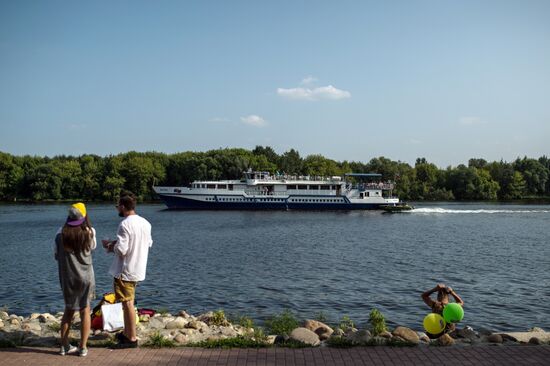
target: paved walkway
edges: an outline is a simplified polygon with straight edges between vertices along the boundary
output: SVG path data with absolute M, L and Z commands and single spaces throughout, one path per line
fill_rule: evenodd
M 254 365 L 279 365 L 283 366 L 296 365 L 304 366 L 309 365 L 319 366 L 326 365 L 486 365 L 550 365 L 550 346 L 514 345 L 516 346 L 482 346 L 458 348 L 426 347 L 402 348 L 380 347 L 359 347 L 347 349 L 323 348 L 290 349 L 286 348 L 252 349 L 232 349 L 228 350 L 191 348 L 155 349 L 144 348 L 129 350 L 111 350 L 104 348 L 90 348 L 88 356 L 83 358 L 71 355 L 63 356 L 56 355 L 57 349 L 24 347 L 15 349 L 0 349 L 0 365 L 92 365 L 96 366 L 129 365 L 148 365 L 152 364 L 212 366 L 225 365 L 243 366 Z

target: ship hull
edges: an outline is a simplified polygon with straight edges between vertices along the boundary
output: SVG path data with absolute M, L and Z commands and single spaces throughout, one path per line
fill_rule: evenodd
M 344 202 L 340 203 L 302 202 L 292 202 L 292 200 L 286 199 L 276 202 L 266 202 L 261 200 L 264 198 L 251 198 L 244 202 L 205 201 L 181 196 L 159 194 L 159 196 L 169 209 L 188 210 L 317 210 L 376 210 L 380 209 L 388 203 L 352 203 L 344 197 Z

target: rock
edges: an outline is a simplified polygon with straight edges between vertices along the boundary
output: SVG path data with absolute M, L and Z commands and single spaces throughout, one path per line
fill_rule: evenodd
M 478 336 L 474 330 L 469 328 L 465 328 L 463 329 L 457 329 L 454 333 L 456 334 L 456 338 L 461 338 L 473 340 L 478 338 Z
M 354 332 L 347 335 L 346 338 L 354 344 L 360 345 L 364 345 L 368 343 L 372 337 L 370 331 L 366 330 L 362 330 L 360 331 Z
M 300 327 L 295 329 L 291 332 L 291 333 L 289 337 L 294 340 L 305 344 L 313 346 L 317 346 L 320 344 L 320 340 L 318 335 L 314 332 L 306 328 Z
M 336 328 L 334 331 L 333 336 L 342 336 L 346 333 L 340 328 Z
M 181 310 L 178 314 L 178 316 L 185 318 L 189 318 L 190 316 L 185 310 Z
M 23 344 L 23 345 L 33 347 L 54 347 L 58 345 L 58 339 L 55 337 L 29 337 L 24 339 Z
M 333 333 L 335 331 L 329 326 L 319 321 L 309 319 L 304 321 L 304 328 L 306 328 L 314 332 L 319 336 L 320 340 L 324 340 L 328 339 Z
M 266 343 L 268 345 L 274 345 L 276 341 L 277 335 L 268 335 L 266 338 L 265 344 Z
M 535 337 L 539 339 L 544 343 L 550 342 L 550 332 L 539 331 L 543 329 L 537 328 L 532 328 L 538 331 L 522 332 L 514 332 L 498 333 L 504 338 L 509 339 L 518 342 L 524 343 L 528 343 L 531 338 Z
M 30 320 L 32 320 L 36 319 L 41 315 L 38 313 L 32 313 L 30 316 Z
M 277 335 L 275 339 L 275 344 L 280 344 L 284 343 L 290 339 L 288 336 L 278 335 Z
M 19 319 L 15 318 L 11 318 L 9 321 L 9 324 L 13 326 L 18 327 L 20 326 L 20 322 Z
M 417 332 L 417 336 L 418 335 L 421 342 L 426 343 L 430 343 L 430 338 L 425 333 L 421 332 Z
M 175 320 L 171 321 L 166 324 L 166 329 L 183 329 L 187 323 L 186 319 L 185 319 L 182 317 L 177 317 Z
M 392 334 L 388 331 L 386 330 L 378 334 L 378 336 L 389 339 L 392 338 Z
M 542 328 L 538 327 L 534 327 L 528 330 L 530 332 L 544 333 L 545 332 Z
M 9 315 L 8 313 L 4 311 L 0 311 L 0 320 L 4 321 L 5 320 L 9 319 Z
M 182 344 L 187 344 L 189 341 L 189 337 L 187 335 L 183 334 L 179 333 L 181 334 L 176 335 L 174 339 L 177 343 Z
M 151 318 L 149 322 L 149 328 L 154 329 L 164 329 L 165 327 L 165 326 L 164 322 L 157 317 L 153 317 L 155 318 Z
M 43 313 L 45 314 L 41 314 L 38 316 L 38 320 L 42 323 L 45 323 L 49 321 L 55 321 L 56 319 L 54 316 L 48 313 Z M 77 312 L 74 313 L 78 314 Z M 78 319 L 80 319 L 79 316 Z
M 450 336 L 448 334 L 444 334 L 437 339 L 437 344 L 441 346 L 450 346 L 455 344 L 455 340 Z
M 397 336 L 402 338 L 407 342 L 414 344 L 418 344 L 420 340 L 419 341 L 419 337 L 416 332 L 409 328 L 401 326 L 398 326 L 392 333 L 393 336 Z
M 494 334 L 489 335 L 487 338 L 488 342 L 493 343 L 503 343 L 503 337 L 499 334 L 494 333 Z
M 544 344 L 540 339 L 536 337 L 533 337 L 529 339 L 528 343 L 534 345 L 540 345 Z
M 231 327 L 220 327 L 219 332 L 224 336 L 230 338 L 236 337 L 238 334 L 236 330 Z
M 185 327 L 199 330 L 200 329 L 208 328 L 208 325 L 205 323 L 201 321 L 197 320 L 192 320 L 186 324 Z
M 179 332 L 182 334 L 189 336 L 191 336 L 198 332 L 197 331 L 197 330 L 189 328 L 184 328 L 186 329 L 181 329 Z
M 3 328 L 4 327 L 4 323 L 1 319 L 0 321 L 0 328 Z
M 140 322 L 149 322 L 150 320 L 150 316 L 149 314 L 145 314 L 140 316 L 139 317 Z
M 40 333 L 42 330 L 41 325 L 36 322 L 26 322 L 28 323 L 24 323 L 21 327 L 21 329 L 25 331 L 29 331 L 40 334 Z

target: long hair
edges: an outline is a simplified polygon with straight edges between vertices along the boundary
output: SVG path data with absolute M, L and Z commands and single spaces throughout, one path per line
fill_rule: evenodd
M 65 224 L 62 230 L 62 240 L 63 246 L 66 252 L 71 252 L 75 253 L 77 252 L 88 251 L 91 249 L 91 245 L 93 233 L 91 229 L 92 227 L 87 215 L 84 222 L 79 226 L 73 227 Z

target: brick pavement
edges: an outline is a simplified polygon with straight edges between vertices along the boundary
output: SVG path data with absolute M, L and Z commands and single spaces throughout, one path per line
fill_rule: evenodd
M 73 355 L 61 356 L 57 355 L 57 349 L 23 347 L 15 349 L 0 349 L 0 365 L 92 365 L 96 366 L 131 365 L 149 365 L 153 364 L 174 365 L 221 366 L 277 365 L 284 366 L 295 365 L 302 366 L 343 365 L 439 365 L 550 365 L 550 346 L 513 345 L 508 346 L 449 347 L 451 348 L 433 347 L 396 348 L 388 347 L 359 347 L 347 349 L 327 348 L 311 348 L 297 349 L 279 348 L 257 349 L 232 349 L 228 350 L 192 348 L 154 349 L 144 348 L 129 350 L 111 350 L 104 348 L 90 348 L 88 356 L 83 358 Z

